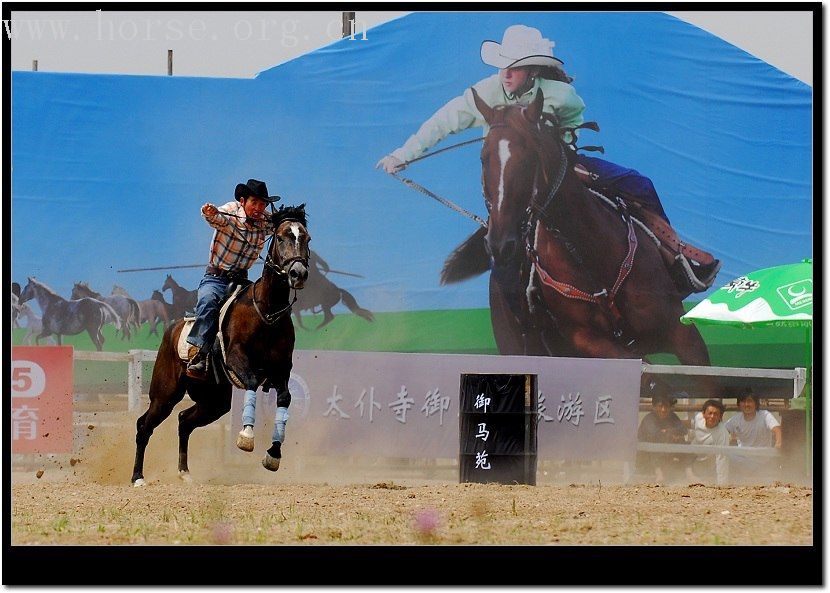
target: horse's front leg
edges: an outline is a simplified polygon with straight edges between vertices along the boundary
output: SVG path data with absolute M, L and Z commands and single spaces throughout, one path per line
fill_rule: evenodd
M 571 326 L 564 329 L 563 333 L 570 341 L 578 356 L 592 358 L 632 358 L 633 354 L 609 336 L 607 332 L 597 330 L 588 326 Z
M 262 463 L 265 468 L 271 471 L 277 471 L 280 466 L 282 442 L 285 442 L 285 432 L 287 420 L 289 419 L 288 409 L 291 401 L 291 395 L 287 385 L 287 379 L 279 382 L 273 382 L 274 387 L 277 391 L 277 403 L 275 418 L 274 428 L 272 436 L 272 445 L 267 451 Z
M 234 356 L 235 361 L 228 366 L 235 372 L 245 388 L 245 392 L 242 415 L 243 428 L 238 435 L 236 443 L 237 447 L 243 451 L 250 452 L 254 451 L 254 429 L 256 417 L 256 393 L 261 381 L 251 369 L 246 357 Z M 241 358 L 245 361 L 240 362 Z M 243 371 L 236 369 L 245 369 Z

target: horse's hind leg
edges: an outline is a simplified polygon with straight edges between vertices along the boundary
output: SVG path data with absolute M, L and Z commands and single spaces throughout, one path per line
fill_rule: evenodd
M 324 317 L 323 321 L 316 327 L 317 331 L 329 323 L 335 318 L 330 308 L 323 308 Z
M 166 385 L 160 385 L 163 381 L 161 376 L 156 376 L 154 372 L 150 390 L 150 405 L 147 411 L 136 421 L 136 452 L 134 469 L 131 481 L 135 486 L 144 485 L 143 468 L 145 451 L 150 438 L 155 428 L 169 416 L 176 404 L 184 398 L 185 388 L 177 376 L 168 373 L 168 379 L 174 382 L 172 390 L 166 391 Z
M 97 351 L 102 351 L 103 340 L 99 329 L 94 332 L 88 329 L 87 332 L 96 348 Z
M 231 391 L 229 387 L 219 398 L 219 402 L 214 401 L 215 395 L 209 400 L 203 400 L 193 406 L 182 411 L 178 414 L 179 426 L 178 430 L 179 438 L 179 458 L 178 467 L 180 478 L 189 481 L 188 456 L 188 449 L 189 437 L 195 428 L 208 425 L 227 413 L 231 407 Z M 205 402 L 210 401 L 210 405 Z

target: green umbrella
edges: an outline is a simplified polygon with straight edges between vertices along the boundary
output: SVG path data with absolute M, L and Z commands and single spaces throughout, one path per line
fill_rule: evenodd
M 813 273 L 812 259 L 806 259 L 799 263 L 779 266 L 758 270 L 735 279 L 716 291 L 680 318 L 686 324 L 704 324 L 746 327 L 783 326 L 811 328 L 813 312 Z
M 735 279 L 719 289 L 680 318 L 683 324 L 718 325 L 751 328 L 781 326 L 805 328 L 807 379 L 805 389 L 805 401 L 808 436 L 811 433 L 811 335 L 813 316 L 813 270 L 812 259 L 805 259 L 799 263 L 777 266 L 758 270 Z

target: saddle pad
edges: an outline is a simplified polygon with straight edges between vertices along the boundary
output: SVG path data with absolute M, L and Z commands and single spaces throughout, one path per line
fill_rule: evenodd
M 184 324 L 177 343 L 177 353 L 182 361 L 189 361 L 188 352 L 190 345 L 186 340 L 195 321 L 196 317 L 184 317 Z M 218 318 L 219 327 L 221 328 L 222 321 L 226 312 L 230 305 L 236 298 L 242 288 L 240 285 L 236 285 L 235 289 L 231 296 L 225 301 L 220 310 Z M 221 329 L 219 334 L 221 337 Z
M 186 361 L 189 359 L 188 355 L 188 351 L 191 346 L 186 340 L 195 321 L 195 317 L 184 317 L 184 324 L 177 343 L 177 353 L 182 361 Z

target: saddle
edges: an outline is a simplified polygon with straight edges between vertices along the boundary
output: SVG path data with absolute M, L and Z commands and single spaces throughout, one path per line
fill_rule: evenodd
M 214 343 L 219 342 L 222 358 L 224 360 L 224 348 L 221 338 L 221 332 L 222 322 L 227 311 L 231 304 L 236 298 L 243 287 L 251 282 L 246 282 L 229 285 L 228 291 L 219 311 L 218 322 L 219 329 L 216 339 Z M 184 324 L 177 343 L 177 354 L 182 362 L 187 363 L 189 359 L 188 352 L 192 347 L 186 340 L 195 321 L 195 316 L 187 316 L 183 318 Z M 210 350 L 207 360 L 208 370 L 212 366 L 214 355 L 215 347 Z
M 647 231 L 656 245 L 678 289 L 686 295 L 697 292 L 702 292 L 711 287 L 722 264 L 709 253 L 686 243 L 680 239 L 676 231 L 658 214 L 632 196 L 622 197 L 632 217 Z M 574 164 L 574 171 L 587 187 L 594 189 L 594 179 L 591 173 L 580 164 Z

